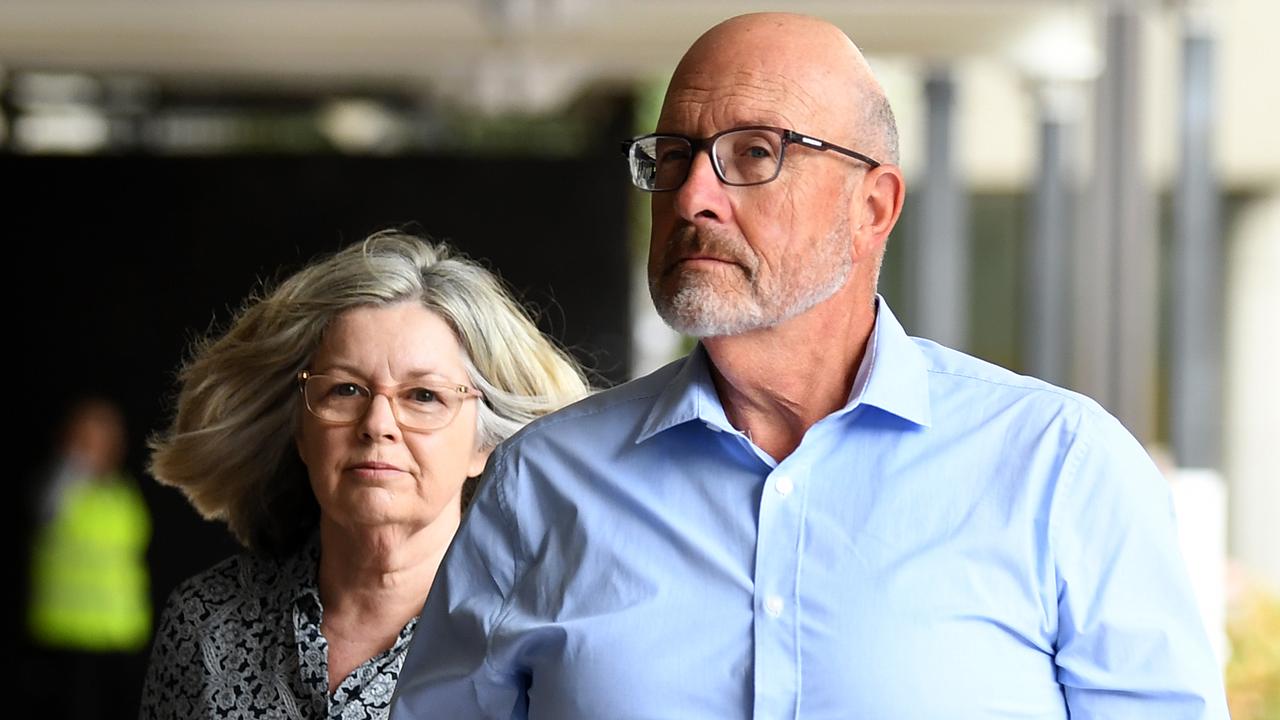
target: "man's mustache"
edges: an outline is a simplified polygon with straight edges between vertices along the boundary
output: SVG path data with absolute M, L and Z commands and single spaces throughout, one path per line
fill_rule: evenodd
M 681 261 L 689 257 L 702 256 L 711 257 L 739 265 L 750 278 L 755 273 L 755 257 L 744 241 L 727 232 L 718 229 L 686 225 L 671 236 L 667 243 L 665 255 L 664 273 L 670 271 Z

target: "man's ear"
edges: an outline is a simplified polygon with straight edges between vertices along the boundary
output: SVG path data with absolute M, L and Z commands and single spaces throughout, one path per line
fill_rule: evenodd
M 879 253 L 890 233 L 900 217 L 905 197 L 906 184 L 901 169 L 895 165 L 881 165 L 868 171 L 858 189 L 852 194 L 850 216 L 856 219 L 854 237 L 856 257 L 861 258 L 869 257 Z

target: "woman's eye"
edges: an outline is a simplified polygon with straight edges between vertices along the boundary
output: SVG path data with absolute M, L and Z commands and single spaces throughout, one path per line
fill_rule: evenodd
M 407 393 L 408 399 L 415 403 L 424 404 L 429 404 L 439 402 L 440 398 L 439 394 L 435 391 L 425 388 L 414 388 Z
M 338 383 L 330 390 L 330 394 L 339 397 L 355 397 L 361 394 L 361 386 L 354 383 Z

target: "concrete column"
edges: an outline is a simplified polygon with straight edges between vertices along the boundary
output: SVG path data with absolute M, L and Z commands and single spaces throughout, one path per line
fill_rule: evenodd
M 1039 162 L 1034 181 L 1027 232 L 1022 343 L 1025 369 L 1031 374 L 1057 384 L 1068 384 L 1068 362 L 1070 351 L 1070 315 L 1071 249 L 1074 243 L 1075 199 L 1075 169 L 1072 162 L 1079 109 L 1074 89 L 1066 84 L 1045 81 L 1035 87 L 1039 118 Z
M 1105 19 L 1105 69 L 1097 85 L 1098 122 L 1095 170 L 1088 225 L 1083 227 L 1077 260 L 1075 319 L 1076 387 L 1104 403 L 1144 444 L 1154 440 L 1154 402 L 1156 381 L 1157 295 L 1158 256 L 1150 191 L 1141 164 L 1140 84 L 1141 27 L 1140 4 L 1135 1 L 1112 0 Z
M 954 348 L 965 349 L 968 338 L 968 219 L 963 190 L 957 176 L 953 148 L 955 114 L 954 109 L 955 82 L 949 70 L 937 67 L 929 73 L 925 85 L 927 110 L 925 175 L 919 201 L 919 225 L 910 262 L 910 279 L 915 331 L 921 335 Z
M 1212 134 L 1214 127 L 1213 61 L 1214 43 L 1206 16 L 1192 8 L 1186 12 L 1183 42 L 1182 93 L 1179 106 L 1181 142 L 1180 162 L 1174 207 L 1174 242 L 1172 264 L 1172 316 L 1170 346 L 1171 380 L 1170 396 L 1172 449 L 1181 467 L 1220 468 L 1221 455 L 1222 333 L 1222 247 L 1219 224 L 1219 191 L 1213 170 Z

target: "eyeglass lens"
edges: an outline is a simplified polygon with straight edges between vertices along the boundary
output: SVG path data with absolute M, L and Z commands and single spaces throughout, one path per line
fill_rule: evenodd
M 344 378 L 320 375 L 307 377 L 304 387 L 304 396 L 308 409 L 322 419 L 337 423 L 350 423 L 359 420 L 367 411 L 374 395 L 368 387 Z M 397 420 L 407 427 L 426 430 L 442 428 L 451 421 L 463 399 L 457 392 L 447 388 L 435 388 L 414 384 L 397 386 L 387 395 L 393 404 Z
M 717 137 L 711 148 L 711 158 L 721 179 L 730 185 L 748 185 L 768 182 L 776 177 L 780 168 L 783 140 L 777 132 L 759 129 L 744 129 L 729 132 Z M 687 177 L 693 156 L 692 146 L 686 138 L 658 135 L 639 139 L 633 143 L 630 155 L 630 164 L 633 180 L 637 186 L 649 190 L 669 190 L 679 187 Z

